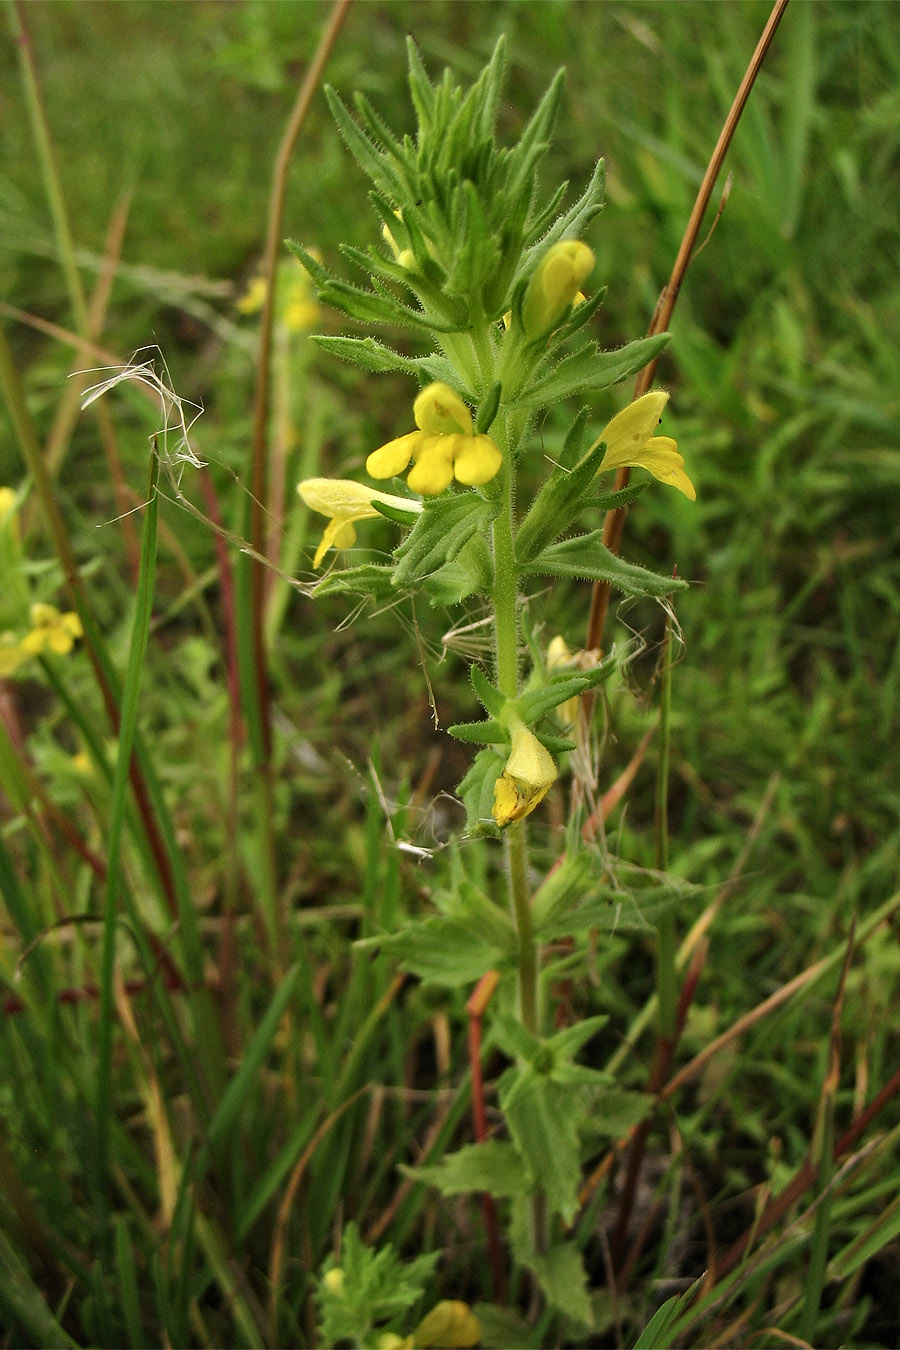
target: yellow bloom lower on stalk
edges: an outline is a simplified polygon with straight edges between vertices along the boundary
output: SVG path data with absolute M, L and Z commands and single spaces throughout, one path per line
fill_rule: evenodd
M 551 755 L 532 732 L 517 720 L 511 727 L 511 753 L 501 774 L 496 781 L 492 814 L 497 824 L 502 827 L 527 816 L 541 802 L 558 775 L 556 766 Z
M 7 486 L 0 486 L 0 528 L 4 527 L 7 521 L 11 519 L 17 502 L 17 493 L 11 488 Z
M 13 632 L 5 632 L 0 635 L 0 679 L 9 678 L 29 659 L 29 654 L 23 651 L 21 643 Z
M 678 451 L 676 441 L 669 437 L 653 435 L 669 397 L 668 392 L 654 391 L 640 397 L 611 419 L 595 444 L 603 440 L 608 447 L 597 472 L 602 472 L 623 467 L 641 467 L 646 469 L 657 479 L 676 488 L 692 501 L 696 499 L 696 491 L 684 468 L 684 459 Z
M 318 567 L 329 548 L 350 548 L 356 541 L 355 521 L 378 518 L 380 513 L 372 503 L 377 502 L 406 511 L 420 512 L 422 508 L 420 503 L 381 492 L 351 480 L 314 478 L 300 481 L 297 490 L 303 501 L 310 509 L 330 518 L 314 557 L 314 566 Z
M 40 655 L 47 651 L 61 655 L 67 654 L 72 650 L 75 640 L 83 636 L 83 628 L 78 614 L 73 611 L 62 613 L 53 606 L 45 603 L 36 603 L 31 605 L 30 614 L 32 629 L 22 640 L 21 649 L 28 655 Z
M 421 391 L 414 404 L 414 418 L 418 429 L 388 442 L 368 456 L 366 467 L 372 478 L 384 479 L 400 475 L 413 462 L 407 481 L 411 490 L 423 495 L 437 495 L 445 490 L 454 479 L 468 486 L 482 485 L 495 477 L 502 464 L 502 454 L 490 436 L 475 433 L 469 409 L 456 392 L 445 383 L 435 382 Z

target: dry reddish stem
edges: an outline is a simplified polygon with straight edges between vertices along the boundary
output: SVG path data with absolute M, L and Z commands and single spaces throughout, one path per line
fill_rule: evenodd
M 699 233 L 718 175 L 750 93 L 789 0 L 775 0 L 770 16 L 735 97 L 706 170 L 668 282 L 661 293 L 648 332 L 649 337 L 664 331 L 668 325 L 686 272 L 695 249 Z M 609 603 L 610 585 L 599 581 L 594 585 L 585 646 L 589 651 L 601 645 Z M 606 513 L 603 541 L 614 553 L 619 551 L 625 520 L 625 508 L 620 508 Z M 637 398 L 647 391 L 653 379 L 657 362 L 655 358 L 637 376 L 633 398 Z M 627 467 L 619 470 L 615 480 L 616 491 L 627 486 L 631 472 Z
M 482 1030 L 483 1016 L 500 980 L 499 972 L 491 970 L 481 977 L 465 1006 L 469 1015 L 468 1048 L 472 1081 L 472 1103 L 474 1135 L 477 1142 L 482 1142 L 489 1137 L 484 1097 L 484 1083 L 481 1064 Z M 493 1297 L 499 1304 L 505 1302 L 505 1276 L 496 1210 L 493 1197 L 485 1191 L 481 1196 L 491 1271 Z

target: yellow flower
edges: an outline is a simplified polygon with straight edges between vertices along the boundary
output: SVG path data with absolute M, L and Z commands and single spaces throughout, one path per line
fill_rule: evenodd
M 343 1297 L 345 1290 L 345 1278 L 343 1269 L 339 1267 L 333 1267 L 324 1274 L 323 1279 L 323 1284 L 331 1293 L 337 1297 Z
M 611 419 L 595 444 L 606 441 L 607 450 L 597 472 L 603 472 L 625 466 L 643 467 L 659 480 L 676 488 L 692 501 L 696 499 L 696 491 L 684 468 L 684 459 L 677 450 L 677 442 L 669 437 L 653 435 L 669 397 L 668 393 L 656 391 L 645 394 Z
M 379 517 L 380 513 L 373 504 L 377 501 L 400 510 L 419 512 L 423 509 L 420 503 L 381 492 L 350 480 L 337 480 L 325 478 L 313 478 L 299 482 L 297 490 L 305 504 L 313 510 L 330 518 L 314 558 L 314 566 L 318 567 L 329 548 L 349 548 L 356 542 L 355 521 Z
M 72 649 L 75 639 L 83 636 L 83 628 L 78 614 L 73 611 L 62 613 L 52 605 L 41 603 L 33 603 L 30 609 L 32 631 L 26 635 L 21 644 L 22 650 L 29 655 L 39 655 L 47 651 L 62 655 L 69 653 Z
M 592 250 L 580 240 L 569 239 L 560 241 L 551 246 L 543 256 L 528 285 L 523 302 L 523 326 L 528 337 L 535 337 L 545 332 L 561 319 L 568 308 L 576 303 L 583 283 L 593 270 L 595 259 Z
M 412 460 L 414 466 L 408 475 L 408 486 L 421 495 L 436 495 L 444 491 L 453 479 L 470 486 L 482 485 L 494 477 L 502 465 L 502 455 L 494 441 L 486 434 L 475 434 L 470 411 L 458 394 L 444 383 L 435 382 L 421 391 L 414 404 L 414 417 L 418 430 L 394 439 L 370 454 L 367 460 L 367 471 L 378 480 L 402 474 Z
M 28 659 L 28 653 L 24 652 L 20 643 L 14 633 L 8 631 L 0 634 L 0 679 L 7 678 L 13 675 Z
M 557 777 L 557 769 L 551 755 L 532 732 L 516 719 L 511 728 L 511 753 L 504 768 L 495 785 L 493 809 L 492 813 L 497 824 L 503 826 L 526 817 L 542 800 Z
M 266 295 L 266 280 L 261 276 L 256 276 L 251 279 L 246 290 L 243 295 L 239 297 L 235 303 L 235 307 L 239 313 L 247 315 L 257 313 L 262 309 Z
M 276 293 L 279 322 L 290 332 L 306 332 L 316 324 L 319 314 L 319 307 L 312 295 L 311 277 L 297 260 L 291 260 L 278 269 Z M 251 315 L 262 310 L 266 296 L 266 279 L 256 275 L 249 283 L 246 291 L 234 304 L 238 312 L 245 315 Z
M 482 1329 L 478 1319 L 466 1303 L 459 1300 L 442 1300 L 420 1322 L 411 1339 L 415 1347 L 440 1347 L 449 1350 L 471 1350 L 481 1339 Z
M 17 500 L 17 494 L 14 489 L 7 486 L 0 486 L 0 528 L 3 527 L 13 514 Z

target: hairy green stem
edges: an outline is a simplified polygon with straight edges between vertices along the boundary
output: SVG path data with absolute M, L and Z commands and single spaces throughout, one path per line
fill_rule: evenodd
M 500 474 L 501 508 L 493 526 L 493 545 L 495 574 L 493 596 L 495 623 L 497 677 L 498 687 L 507 699 L 515 699 L 519 692 L 519 656 L 518 571 L 515 558 L 514 535 L 515 472 L 513 454 L 516 442 L 511 436 L 508 420 L 501 415 L 497 420 L 497 438 L 502 439 L 503 465 Z M 506 829 L 505 846 L 510 902 L 518 938 L 518 1006 L 520 1020 L 527 1031 L 537 1037 L 540 1029 L 538 968 L 538 950 L 534 935 L 528 875 L 527 822 L 519 819 Z M 547 1244 L 547 1216 L 545 1195 L 539 1188 L 533 1196 L 531 1215 L 532 1244 L 536 1253 L 545 1252 Z

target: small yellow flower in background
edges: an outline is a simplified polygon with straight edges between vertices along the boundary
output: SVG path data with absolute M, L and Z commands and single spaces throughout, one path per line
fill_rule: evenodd
M 342 1268 L 338 1267 L 333 1267 L 324 1274 L 323 1283 L 328 1290 L 336 1296 L 343 1296 L 345 1288 L 345 1276 Z
M 17 494 L 14 489 L 7 486 L 0 486 L 0 529 L 2 529 L 13 516 L 17 501 Z
M 24 651 L 20 642 L 14 633 L 8 631 L 0 634 L 0 679 L 12 676 L 29 658 L 29 654 Z
M 410 1343 L 422 1350 L 429 1348 L 441 1348 L 445 1350 L 471 1350 L 481 1339 L 482 1329 L 478 1319 L 466 1303 L 459 1300 L 442 1300 L 418 1324 Z
M 351 547 L 356 541 L 355 521 L 378 518 L 380 513 L 372 503 L 376 501 L 400 510 L 418 512 L 422 510 L 420 503 L 381 492 L 350 480 L 313 478 L 299 482 L 297 490 L 304 503 L 311 509 L 330 518 L 314 557 L 314 566 L 318 567 L 326 552 L 332 547 L 344 549 Z
M 32 629 L 21 642 L 21 648 L 28 655 L 39 655 L 47 651 L 62 655 L 69 653 L 73 647 L 75 639 L 83 637 L 83 630 L 80 618 L 75 612 L 62 613 L 52 605 L 41 603 L 36 603 L 31 605 L 30 614 Z
M 581 294 L 581 286 L 593 270 L 595 259 L 592 250 L 581 241 L 571 239 L 558 242 L 550 247 L 542 258 L 529 283 L 524 297 L 522 314 L 525 333 L 530 338 L 545 332 L 558 320 L 562 318 L 568 308 L 584 298 Z
M 502 454 L 493 440 L 485 434 L 475 434 L 470 410 L 457 393 L 444 383 L 436 381 L 421 391 L 414 403 L 414 418 L 419 429 L 392 440 L 368 456 L 366 467 L 371 476 L 377 479 L 386 479 L 403 473 L 412 459 L 414 466 L 408 476 L 408 486 L 421 495 L 437 495 L 445 490 L 454 478 L 465 485 L 478 486 L 491 480 L 502 466 Z
M 305 332 L 316 325 L 320 312 L 319 307 L 313 296 L 311 277 L 296 259 L 291 259 L 279 268 L 276 288 L 278 320 L 289 332 Z M 246 291 L 234 304 L 238 312 L 245 315 L 251 315 L 262 311 L 266 296 L 266 279 L 256 275 L 249 283 Z
M 669 437 L 653 435 L 669 398 L 667 392 L 655 391 L 643 395 L 611 419 L 595 444 L 603 440 L 608 447 L 598 470 L 600 473 L 621 467 L 644 467 L 658 480 L 676 488 L 691 500 L 696 500 L 696 491 L 684 468 L 684 459 L 677 450 L 677 442 Z
M 541 802 L 558 775 L 556 766 L 551 755 L 532 732 L 517 720 L 511 727 L 511 752 L 503 771 L 496 781 L 492 814 L 497 824 L 502 827 L 527 816 Z
M 265 302 L 266 290 L 266 282 L 262 276 L 255 276 L 250 281 L 246 290 L 243 295 L 239 297 L 235 303 L 235 307 L 240 314 L 250 315 L 260 312 Z

